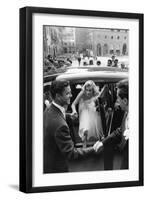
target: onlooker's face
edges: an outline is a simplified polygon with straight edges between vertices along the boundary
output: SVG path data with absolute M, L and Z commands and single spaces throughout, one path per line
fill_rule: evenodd
M 70 99 L 72 96 L 71 90 L 70 86 L 66 86 L 68 87 L 65 87 L 63 93 L 62 91 L 62 95 L 60 95 L 60 101 L 62 106 L 66 106 L 70 104 Z
M 87 97 L 92 97 L 93 93 L 93 89 L 92 86 L 86 86 L 85 89 L 85 93 Z
M 120 89 L 117 89 L 117 103 L 120 105 L 121 109 L 125 111 L 126 110 L 128 105 L 128 101 L 127 98 L 123 98 L 123 100 L 119 95 L 119 93 Z

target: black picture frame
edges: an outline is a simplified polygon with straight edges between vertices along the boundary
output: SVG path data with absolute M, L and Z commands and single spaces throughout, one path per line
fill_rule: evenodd
M 20 185 L 19 187 L 20 191 L 28 193 L 41 192 L 65 191 L 72 190 L 96 189 L 101 188 L 129 187 L 132 186 L 142 186 L 144 181 L 143 152 L 144 141 L 143 138 L 143 128 L 144 122 L 143 113 L 144 109 L 143 104 L 143 66 L 144 52 L 143 48 L 144 38 L 144 15 L 139 13 L 130 13 L 110 12 L 102 11 L 80 10 L 65 9 L 53 8 L 31 7 L 25 7 L 20 9 L 20 25 L 19 23 L 20 31 L 20 91 L 20 154 L 20 179 L 19 181 Z M 76 16 L 82 16 L 101 17 L 125 19 L 134 19 L 138 20 L 139 26 L 139 76 L 139 120 L 139 179 L 135 181 L 114 182 L 96 183 L 90 183 L 69 185 L 65 185 L 45 186 L 40 186 L 34 187 L 32 183 L 33 183 L 33 171 L 32 162 L 33 158 L 32 151 L 32 145 L 33 141 L 32 136 L 32 126 L 33 120 L 32 116 L 33 92 L 32 81 L 33 77 L 32 62 L 32 58 L 33 54 L 32 49 L 33 34 L 32 36 L 33 23 L 32 18 L 34 14 L 51 14 L 56 15 L 58 14 L 67 16 L 70 15 L 73 17 Z

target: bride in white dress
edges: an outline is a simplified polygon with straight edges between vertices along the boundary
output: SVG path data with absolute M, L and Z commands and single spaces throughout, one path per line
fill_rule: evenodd
M 101 119 L 100 113 L 97 111 L 96 110 L 95 102 L 97 98 L 99 93 L 97 87 L 93 81 L 92 80 L 88 80 L 84 85 L 82 89 L 72 104 L 72 111 L 73 111 L 72 115 L 77 116 L 76 105 L 79 104 L 78 110 L 79 116 L 79 135 L 84 143 L 85 141 L 89 140 L 101 140 L 103 136 L 102 124 Z

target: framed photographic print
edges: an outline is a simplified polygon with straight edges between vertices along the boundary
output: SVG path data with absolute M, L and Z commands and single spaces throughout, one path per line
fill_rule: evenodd
M 45 192 L 69 190 L 76 190 L 106 188 L 138 186 L 143 186 L 143 52 L 143 14 L 137 13 L 126 13 L 99 11 L 63 9 L 55 8 L 24 7 L 20 9 L 20 191 L 27 192 Z

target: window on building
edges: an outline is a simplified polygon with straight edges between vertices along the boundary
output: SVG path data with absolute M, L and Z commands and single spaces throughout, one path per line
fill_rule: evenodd
M 114 50 L 112 49 L 110 49 L 110 54 L 114 54 Z
M 116 49 L 116 55 L 119 56 L 120 56 L 120 50 L 118 49 Z
M 66 47 L 62 48 L 64 49 L 64 53 L 67 53 L 67 48 Z

